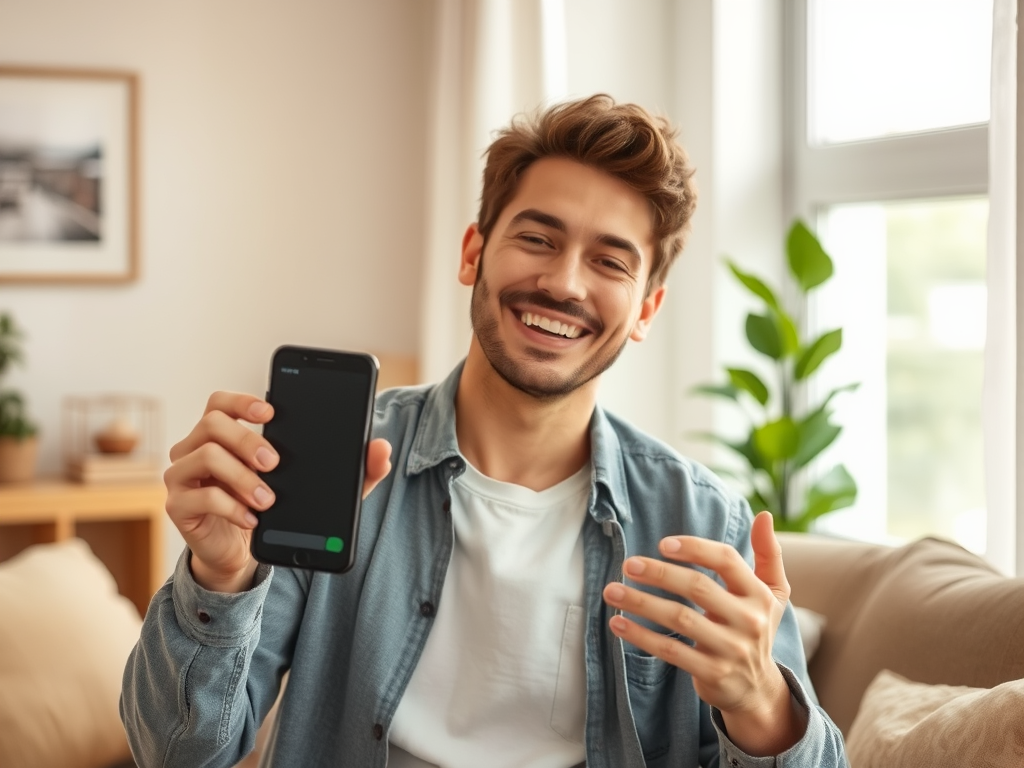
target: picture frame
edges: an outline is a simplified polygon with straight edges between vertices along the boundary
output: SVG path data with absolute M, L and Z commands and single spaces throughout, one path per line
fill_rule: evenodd
M 124 283 L 137 279 L 139 269 L 138 180 L 138 76 L 130 71 L 53 68 L 0 65 L 0 284 L 95 283 Z

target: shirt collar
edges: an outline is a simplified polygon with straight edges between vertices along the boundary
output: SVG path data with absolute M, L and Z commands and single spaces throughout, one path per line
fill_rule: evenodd
M 406 466 L 406 475 L 413 475 L 452 459 L 463 461 L 458 446 L 455 425 L 455 397 L 465 362 L 463 359 L 445 379 L 429 390 Z M 623 521 L 631 520 L 631 513 L 625 501 L 627 497 L 626 475 L 619 438 L 612 424 L 602 409 L 596 406 L 590 424 L 592 476 L 592 484 L 605 488 L 612 513 Z M 597 502 L 599 494 L 593 492 L 591 513 L 600 521 L 608 516 Z
M 459 450 L 455 427 L 455 398 L 465 361 L 463 359 L 446 378 L 428 391 L 420 420 L 406 466 L 406 475 L 417 474 L 446 460 L 456 458 L 462 461 Z

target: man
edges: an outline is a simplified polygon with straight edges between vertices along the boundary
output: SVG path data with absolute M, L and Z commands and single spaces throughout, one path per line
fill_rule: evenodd
M 639 108 L 596 95 L 512 124 L 489 148 L 479 218 L 464 235 L 458 279 L 472 287 L 473 338 L 465 362 L 439 385 L 384 392 L 376 403 L 356 566 L 340 577 L 258 565 L 249 554 L 250 531 L 274 497 L 257 474 L 278 462 L 270 444 L 236 420 L 265 423 L 273 417 L 271 406 L 254 396 L 216 392 L 193 432 L 171 450 L 167 511 L 189 545 L 171 580 L 156 596 L 125 674 L 122 713 L 139 765 L 230 766 L 248 752 L 287 670 L 290 676 L 263 764 L 271 766 L 592 766 L 769 766 L 784 752 L 786 766 L 845 766 L 840 733 L 813 700 L 770 514 L 756 517 L 708 471 L 596 407 L 598 380 L 629 340 L 642 341 L 665 298 L 664 275 L 681 249 L 695 201 L 691 169 L 669 126 Z

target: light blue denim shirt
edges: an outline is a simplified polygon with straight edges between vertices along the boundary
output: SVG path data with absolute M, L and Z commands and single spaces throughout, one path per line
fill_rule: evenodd
M 260 565 L 250 591 L 233 595 L 207 592 L 191 578 L 186 551 L 171 578 L 154 597 L 124 675 L 121 712 L 135 758 L 141 767 L 230 767 L 253 749 L 256 732 L 278 694 L 283 674 L 291 674 L 261 765 L 276 768 L 382 768 L 387 762 L 389 726 L 430 632 L 452 551 L 454 534 L 449 508 L 451 483 L 466 467 L 456 440 L 454 401 L 462 366 L 439 385 L 386 391 L 376 401 L 373 433 L 392 442 L 394 470 L 364 501 L 354 569 L 341 576 Z M 720 767 L 838 768 L 846 765 L 841 733 L 815 702 L 792 609 L 786 609 L 773 651 L 797 701 L 809 712 L 804 739 L 779 757 L 750 758 L 726 737 L 720 715 L 697 697 L 689 674 L 622 642 L 607 629 L 612 610 L 601 600 L 604 585 L 622 578 L 622 562 L 627 555 L 657 556 L 657 544 L 664 535 L 687 534 L 727 542 L 751 562 L 749 507 L 707 470 L 597 407 L 591 420 L 592 484 L 583 528 L 587 675 L 585 743 L 589 768 Z

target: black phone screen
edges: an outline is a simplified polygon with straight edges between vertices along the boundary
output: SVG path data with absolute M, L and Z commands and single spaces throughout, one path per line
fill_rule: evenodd
M 273 419 L 264 426 L 264 435 L 281 456 L 277 468 L 262 475 L 277 497 L 273 506 L 259 515 L 260 521 L 254 533 L 253 550 L 258 559 L 268 562 L 334 571 L 346 570 L 352 562 L 365 467 L 365 458 L 376 375 L 376 361 L 370 356 L 299 348 L 281 348 L 274 354 L 268 399 L 275 410 Z

